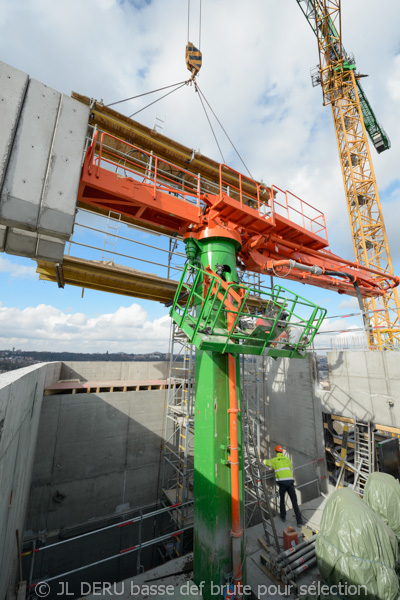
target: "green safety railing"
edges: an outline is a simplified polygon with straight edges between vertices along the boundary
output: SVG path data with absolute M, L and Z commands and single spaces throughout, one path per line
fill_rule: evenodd
M 183 331 L 190 342 L 200 349 L 223 353 L 260 355 L 264 353 L 275 358 L 282 356 L 293 358 L 304 358 L 326 314 L 326 310 L 279 285 L 275 285 L 270 293 L 238 283 L 229 283 L 224 285 L 220 277 L 212 274 L 201 268 L 188 263 L 185 267 L 175 295 L 170 315 L 173 320 Z M 229 331 L 227 324 L 228 320 L 232 324 Z

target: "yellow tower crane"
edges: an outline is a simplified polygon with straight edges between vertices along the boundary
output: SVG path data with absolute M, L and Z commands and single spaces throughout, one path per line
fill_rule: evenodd
M 359 82 L 360 75 L 356 75 L 354 58 L 346 53 L 342 45 L 341 36 L 341 23 L 340 0 L 296 0 L 317 36 L 319 53 L 319 65 L 312 76 L 314 85 L 321 84 L 323 93 L 323 105 L 331 105 L 353 239 L 355 256 L 358 263 L 380 271 L 384 274 L 393 274 L 393 270 L 377 186 L 368 143 L 366 126 L 376 149 L 379 153 L 391 146 L 384 131 L 377 122 Z M 393 288 L 383 299 L 368 298 L 363 300 L 364 312 L 364 320 L 370 350 L 387 350 L 399 345 L 400 339 L 400 314 L 397 290 Z

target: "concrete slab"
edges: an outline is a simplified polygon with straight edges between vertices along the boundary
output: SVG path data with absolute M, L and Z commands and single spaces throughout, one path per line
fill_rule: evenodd
M 72 233 L 74 221 L 84 146 L 87 131 L 89 114 L 89 107 L 65 95 L 62 95 L 57 120 L 55 134 L 51 150 L 49 165 L 39 212 L 38 231 L 52 236 L 67 240 Z
M 27 74 L 0 61 L 0 102 L 1 106 L 0 117 L 0 129 L 1 133 L 0 140 L 0 192 L 2 187 L 7 166 L 11 152 L 20 114 L 24 99 L 29 79 Z
M 29 83 L 10 156 L 1 194 L 0 209 L 0 221 L 4 224 L 32 231 L 36 231 L 43 187 L 47 172 L 49 157 L 61 95 L 56 91 L 33 79 Z

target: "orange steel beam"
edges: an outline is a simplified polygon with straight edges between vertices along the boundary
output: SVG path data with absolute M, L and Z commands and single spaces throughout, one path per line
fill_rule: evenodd
M 355 279 L 363 296 L 383 296 L 400 282 L 398 277 L 341 258 L 329 252 L 324 215 L 289 192 L 264 186 L 243 176 L 246 184 L 245 190 L 241 175 L 220 165 L 220 193 L 204 193 L 201 179 L 185 169 L 176 167 L 167 161 L 124 141 L 117 151 L 112 145 L 117 139 L 107 133 L 96 133 L 85 157 L 78 194 L 79 203 L 102 210 L 118 212 L 129 220 L 172 234 L 200 239 L 218 235 L 233 237 L 240 245 L 239 256 L 244 268 L 261 273 L 267 273 L 352 295 L 357 295 L 350 279 Z M 274 262 L 282 259 L 293 260 L 306 267 L 318 267 L 323 271 L 319 275 L 294 267 L 282 267 L 279 273 L 274 267 Z M 227 169 L 232 184 L 228 186 L 223 184 Z M 297 202 L 295 210 L 291 204 L 294 198 Z M 342 273 L 338 279 L 332 272 Z M 299 223 L 291 220 L 292 214 Z

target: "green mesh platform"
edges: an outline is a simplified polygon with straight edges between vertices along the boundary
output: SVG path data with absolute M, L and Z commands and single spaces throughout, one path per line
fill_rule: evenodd
M 259 355 L 265 354 L 274 357 L 304 358 L 326 314 L 326 310 L 278 285 L 274 286 L 271 292 L 261 292 L 257 289 L 237 283 L 224 284 L 220 277 L 211 274 L 199 267 L 187 264 L 177 289 L 170 315 L 176 324 L 183 330 L 189 341 L 199 349 L 223 353 Z M 227 320 L 233 322 L 232 329 L 228 331 Z M 242 295 L 242 302 L 237 298 Z

